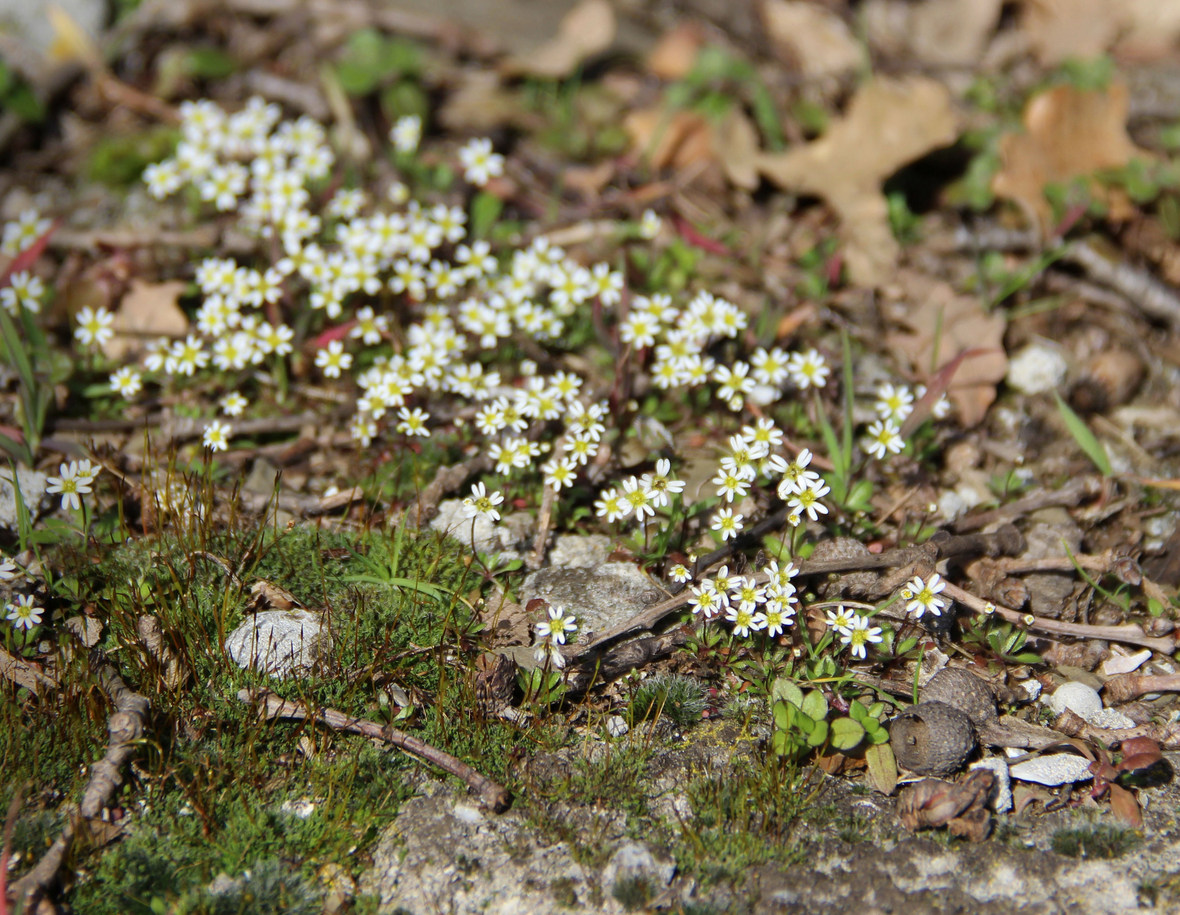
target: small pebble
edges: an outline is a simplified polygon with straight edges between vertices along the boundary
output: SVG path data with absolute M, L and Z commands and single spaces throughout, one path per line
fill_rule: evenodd
M 988 757 L 970 765 L 969 770 L 984 768 L 990 769 L 995 774 L 995 786 L 993 790 L 993 796 L 989 805 L 997 813 L 1004 813 L 1012 809 L 1013 801 L 1011 790 L 1008 764 L 1000 757 Z
M 1009 385 L 1022 393 L 1030 395 L 1039 394 L 1054 390 L 1060 387 L 1065 378 L 1068 367 L 1065 359 L 1056 347 L 1044 342 L 1036 342 L 1028 345 L 1010 360 L 1006 379 Z
M 1022 781 L 1031 782 L 1048 786 L 1057 786 L 1091 779 L 1090 761 L 1080 756 L 1062 753 L 1038 757 L 1010 766 L 1009 772 L 1011 777 Z
M 1058 687 L 1045 701 L 1048 706 L 1055 714 L 1060 715 L 1064 710 L 1069 709 L 1084 719 L 1088 720 L 1102 711 L 1103 705 L 1098 692 L 1091 687 L 1077 682 L 1067 682 Z
M 606 724 L 607 732 L 611 738 L 619 738 L 625 736 L 629 731 L 629 727 L 623 716 L 614 715 L 609 717 Z
M 1135 726 L 1135 722 L 1125 714 L 1115 709 L 1103 709 L 1086 719 L 1089 723 L 1097 727 L 1106 729 L 1117 728 L 1127 728 Z

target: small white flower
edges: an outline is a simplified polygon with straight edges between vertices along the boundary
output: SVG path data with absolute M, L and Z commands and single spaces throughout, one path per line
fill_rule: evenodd
M 102 307 L 95 309 L 86 306 L 79 311 L 77 317 L 78 325 L 74 333 L 75 338 L 84 345 L 103 345 L 115 335 L 112 326 L 114 317 L 108 310 Z
M 232 432 L 231 426 L 216 418 L 206 426 L 202 439 L 204 446 L 215 452 L 227 450 L 229 438 Z
M 416 115 L 407 115 L 398 119 L 391 129 L 390 134 L 390 139 L 397 151 L 403 154 L 411 154 L 417 150 L 421 138 L 422 124 L 420 116 Z
M 906 612 L 913 614 L 917 618 L 921 618 L 927 611 L 938 617 L 949 602 L 945 599 L 937 596 L 945 589 L 946 583 L 942 581 L 939 574 L 935 572 L 927 582 L 922 577 L 916 577 L 906 585 L 902 592 L 903 599 L 907 599 Z
M 18 595 L 15 601 L 6 605 L 7 619 L 13 623 L 14 628 L 29 630 L 41 623 L 44 609 L 36 605 L 35 598 L 31 595 Z
M 498 491 L 487 493 L 485 485 L 482 481 L 472 485 L 471 495 L 463 500 L 464 512 L 467 518 L 472 519 L 479 517 L 485 517 L 494 522 L 499 521 L 501 516 L 496 507 L 504 502 L 504 496 Z

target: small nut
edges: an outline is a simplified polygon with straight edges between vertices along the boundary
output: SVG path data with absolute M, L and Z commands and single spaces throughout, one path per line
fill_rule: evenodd
M 962 711 L 941 701 L 924 701 L 895 717 L 890 724 L 890 741 L 897 763 L 918 774 L 943 776 L 958 772 L 976 746 L 976 738 L 971 719 Z
M 980 727 L 997 719 L 995 694 L 990 684 L 980 677 L 963 668 L 945 668 L 937 673 L 926 683 L 921 692 L 923 702 L 932 701 L 943 702 L 965 713 L 976 727 Z

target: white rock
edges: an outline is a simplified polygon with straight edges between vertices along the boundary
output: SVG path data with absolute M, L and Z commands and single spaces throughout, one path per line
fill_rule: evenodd
M 1041 695 L 1043 687 L 1039 680 L 1033 679 L 1019 682 L 1016 687 L 1025 693 L 1029 700 L 1035 700 Z
M 1065 359 L 1057 347 L 1045 342 L 1035 342 L 1028 345 L 1010 360 L 1006 379 L 1009 385 L 1022 393 L 1031 395 L 1043 393 L 1057 389 L 1064 380 L 1068 367 Z
M 1152 651 L 1147 648 L 1139 652 L 1130 655 L 1118 654 L 1112 654 L 1102 665 L 1100 670 L 1103 675 L 1108 677 L 1132 672 L 1136 670 L 1152 656 Z
M 613 738 L 619 738 L 626 735 L 629 731 L 629 726 L 623 717 L 618 715 L 613 715 L 608 718 L 606 725 L 608 734 Z
M 999 757 L 990 757 L 980 760 L 969 767 L 970 770 L 987 768 L 994 773 L 996 779 L 993 794 L 990 805 L 996 813 L 1003 813 L 1011 810 L 1013 805 L 1008 764 L 1005 760 Z
M 304 674 L 312 668 L 319 657 L 330 647 L 331 641 L 319 615 L 302 609 L 292 610 L 272 610 L 249 615 L 226 639 L 226 653 L 242 668 L 252 667 L 275 677 L 284 677 L 294 674 Z
M 1097 727 L 1105 729 L 1116 728 L 1127 728 L 1134 727 L 1136 722 L 1123 713 L 1114 709 L 1104 708 L 1097 713 L 1086 718 L 1087 722 Z
M 1010 766 L 1009 771 L 1011 777 L 1022 781 L 1031 782 L 1048 786 L 1057 786 L 1091 779 L 1093 776 L 1089 769 L 1091 763 L 1085 757 L 1063 753 L 1038 757 Z
M 1049 708 L 1057 715 L 1068 709 L 1087 720 L 1102 711 L 1103 705 L 1098 692 L 1088 685 L 1077 682 L 1067 682 L 1058 687 L 1045 701 Z

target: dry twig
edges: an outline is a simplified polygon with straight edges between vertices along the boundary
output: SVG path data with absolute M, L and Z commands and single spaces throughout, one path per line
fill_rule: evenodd
M 108 722 L 108 746 L 104 757 L 91 767 L 90 777 L 74 816 L 70 818 L 62 832 L 39 862 L 13 886 L 12 897 L 22 902 L 23 911 L 34 911 L 33 907 L 55 880 L 79 832 L 89 820 L 96 819 L 123 783 L 123 768 L 133 756 L 143 733 L 149 702 L 145 697 L 131 690 L 111 665 L 104 665 L 98 672 L 99 684 L 115 708 Z
M 507 810 L 513 800 L 510 792 L 503 786 L 482 775 L 469 765 L 411 735 L 390 726 L 349 716 L 337 710 L 326 709 L 316 712 L 302 704 L 283 700 L 268 689 L 241 690 L 237 697 L 245 703 L 257 705 L 267 718 L 309 719 L 318 721 L 333 729 L 346 731 L 385 741 L 463 780 L 484 806 L 497 813 Z

